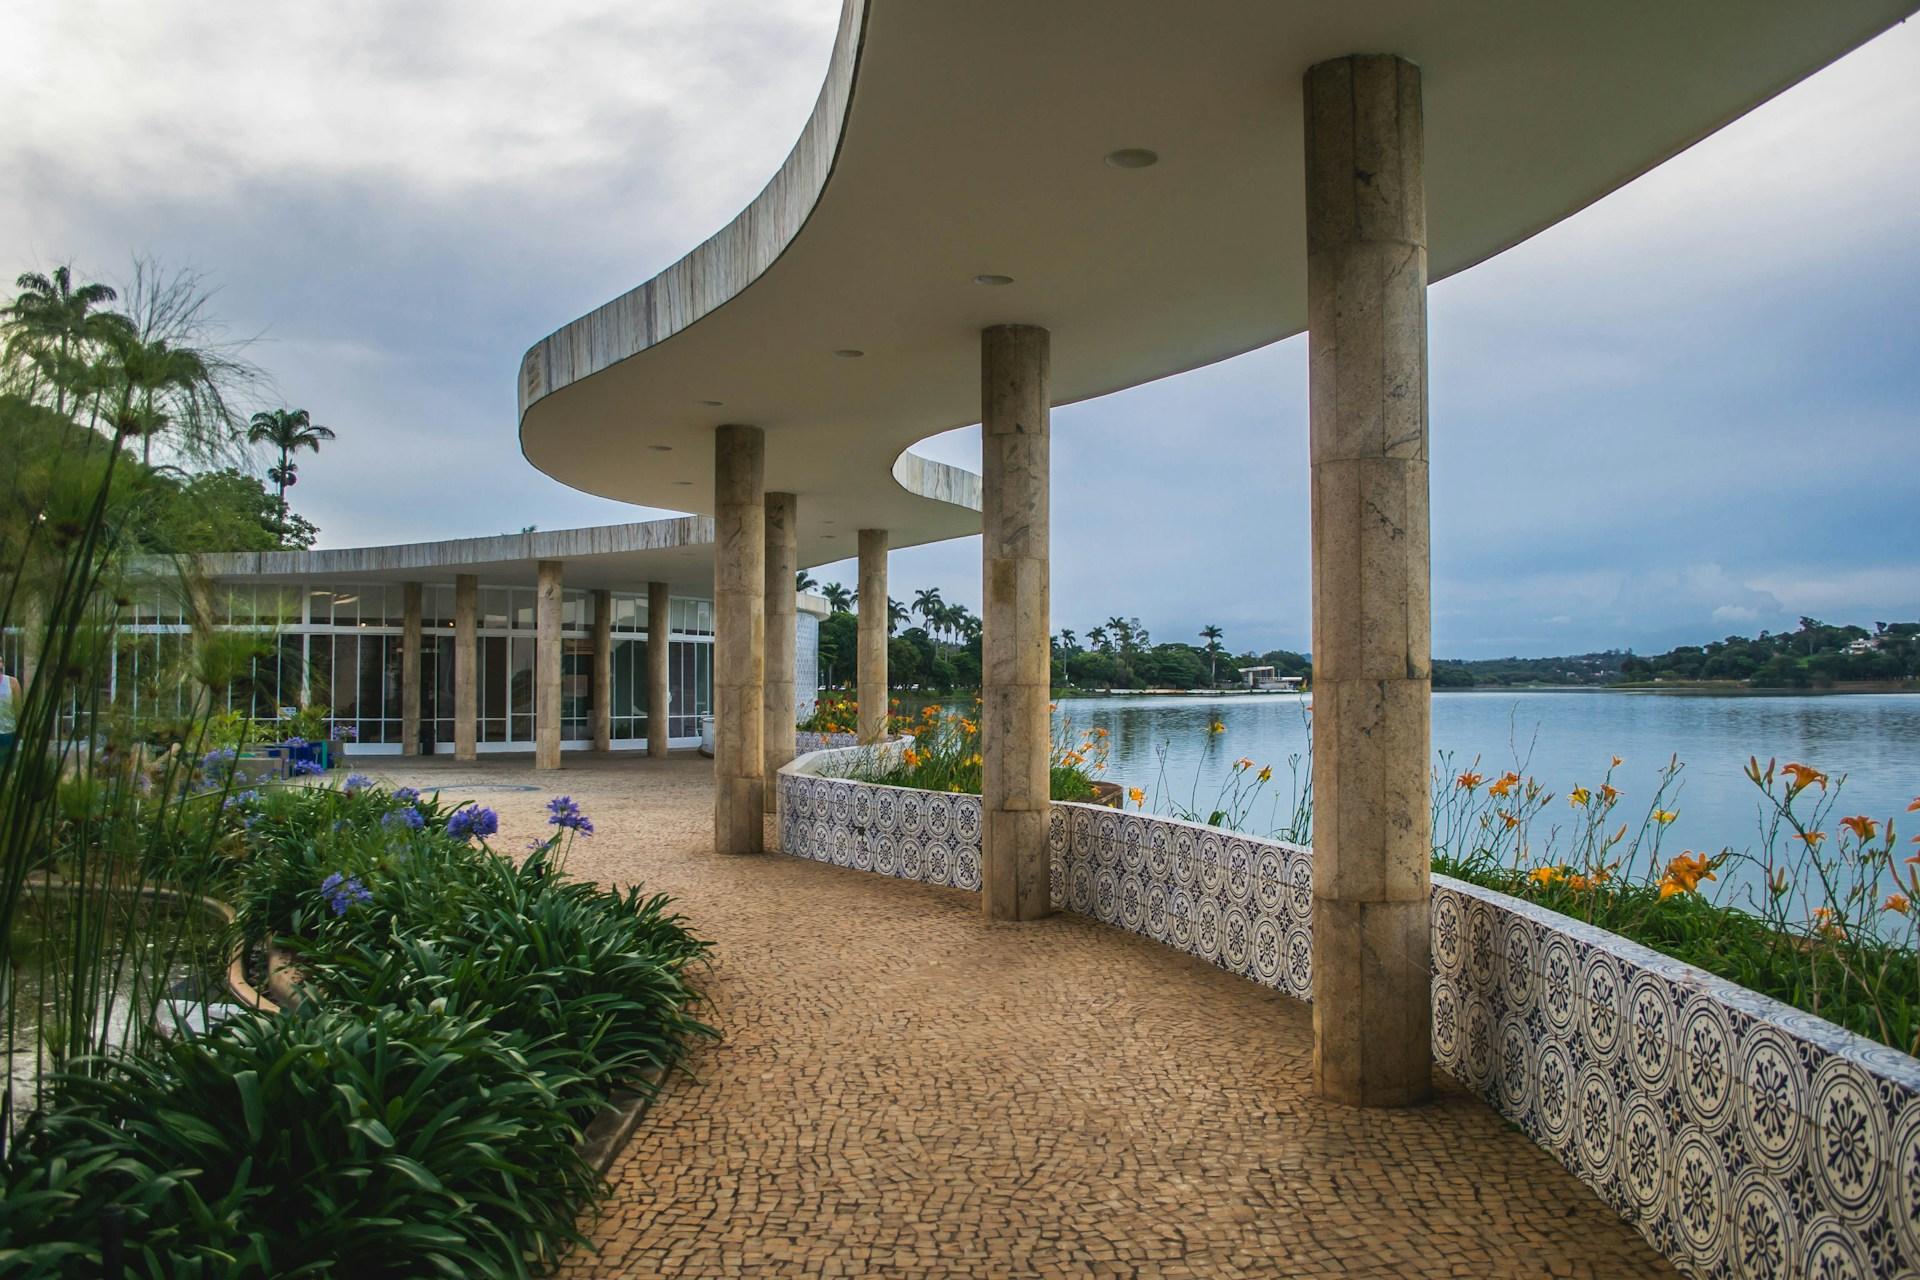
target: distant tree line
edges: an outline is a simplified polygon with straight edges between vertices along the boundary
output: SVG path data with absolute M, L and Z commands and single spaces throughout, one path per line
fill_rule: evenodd
M 1803 616 L 1796 631 L 1777 633 L 1762 631 L 1756 639 L 1734 636 L 1697 646 L 1682 646 L 1651 658 L 1629 655 L 1620 663 L 1622 679 L 1638 682 L 1687 681 L 1732 681 L 1758 688 L 1807 688 L 1851 681 L 1894 681 L 1920 678 L 1920 622 L 1875 622 L 1871 631 L 1855 625 L 1832 625 Z

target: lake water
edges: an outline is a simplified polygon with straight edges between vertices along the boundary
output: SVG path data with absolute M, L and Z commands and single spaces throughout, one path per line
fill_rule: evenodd
M 1667 851 L 1758 847 L 1758 793 L 1742 772 L 1749 757 L 1806 762 L 1846 782 L 1834 816 L 1863 813 L 1880 820 L 1898 815 L 1904 838 L 1920 829 L 1920 816 L 1904 812 L 1920 789 L 1920 695 L 1737 696 L 1587 691 L 1437 692 L 1432 701 L 1435 752 L 1451 752 L 1456 774 L 1478 757 L 1480 772 L 1492 776 L 1509 768 L 1536 776 L 1560 798 L 1576 785 L 1597 786 L 1613 755 L 1624 758 L 1613 782 L 1624 794 L 1616 815 L 1636 826 L 1646 813 L 1661 768 L 1673 754 L 1686 766 L 1668 806 L 1680 814 L 1661 842 Z M 1183 804 L 1197 792 L 1196 810 L 1206 811 L 1237 758 L 1272 766 L 1285 809 L 1290 757 L 1299 757 L 1303 776 L 1308 736 L 1307 697 L 1284 695 L 1230 695 L 1218 697 L 1108 697 L 1062 700 L 1055 720 L 1071 717 L 1075 730 L 1104 726 L 1111 736 L 1107 778 L 1161 794 L 1147 806 L 1167 811 L 1169 792 Z M 1264 832 L 1275 825 L 1270 805 L 1262 803 L 1247 826 Z M 1561 798 L 1547 812 L 1549 819 L 1571 812 Z M 1210 736 L 1207 727 L 1218 720 L 1226 732 Z M 1165 749 L 1165 788 L 1157 787 Z

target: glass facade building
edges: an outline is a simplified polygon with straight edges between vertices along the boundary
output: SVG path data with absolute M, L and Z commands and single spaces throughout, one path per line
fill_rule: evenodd
M 209 589 L 207 600 L 216 629 L 259 633 L 266 651 L 225 691 L 225 708 L 258 719 L 274 719 L 284 709 L 317 704 L 326 709 L 335 734 L 370 752 L 401 750 L 405 588 L 397 583 L 332 583 L 316 586 L 224 582 Z M 477 739 L 480 751 L 525 751 L 534 747 L 537 715 L 535 590 L 528 586 L 479 587 L 476 635 Z M 192 638 L 188 606 L 177 594 L 137 598 L 124 619 L 110 683 L 115 704 L 142 716 L 166 717 L 185 714 Z M 702 718 L 711 713 L 713 608 L 710 600 L 675 597 L 670 602 L 668 737 L 674 745 L 698 744 Z M 650 625 L 647 595 L 611 591 L 611 742 L 615 749 L 645 747 L 651 714 L 645 677 Z M 435 751 L 449 751 L 455 738 L 455 631 L 453 587 L 422 586 L 421 724 Z M 561 627 L 561 736 L 563 748 L 586 749 L 592 740 L 595 593 L 563 591 Z

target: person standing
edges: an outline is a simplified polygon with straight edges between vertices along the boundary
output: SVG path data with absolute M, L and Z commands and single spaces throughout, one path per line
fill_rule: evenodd
M 21 687 L 18 680 L 7 672 L 4 659 L 0 656 L 0 761 L 6 760 L 11 754 L 16 738 L 18 713 L 22 698 Z

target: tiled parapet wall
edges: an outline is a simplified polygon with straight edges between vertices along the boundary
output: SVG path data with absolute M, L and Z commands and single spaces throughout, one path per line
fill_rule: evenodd
M 796 732 L 796 752 L 811 752 L 829 749 L 852 748 L 858 746 L 858 735 L 854 733 L 828 733 L 801 730 Z
M 1436 876 L 1433 898 L 1433 1042 L 1437 1064 L 1492 1104 L 1598 1193 L 1682 1270 L 1698 1276 L 1892 1277 L 1920 1270 L 1920 1061 L 1611 934 L 1510 897 Z
M 1706 1277 L 1887 1277 L 1920 1275 L 1920 1061 L 1626 940 L 1511 897 L 1436 875 L 1432 894 L 1433 1050 L 1436 1062 L 1547 1149 L 1688 1274 Z M 1301 999 L 1311 998 L 1311 851 L 1169 819 L 1074 804 L 1055 804 L 1051 829 L 1054 905 L 1143 935 Z M 788 775 L 782 833 L 825 861 L 903 875 L 902 849 L 918 851 L 911 878 L 977 890 L 979 799 Z M 917 810 L 902 807 L 902 794 L 923 798 Z M 936 858 L 926 857 L 928 832 L 935 830 Z
M 892 750 L 884 747 L 817 752 L 800 758 L 781 772 L 779 816 L 780 850 L 791 855 L 939 886 L 978 892 L 981 881 L 981 798 L 878 785 L 815 773 L 816 768 L 846 767 L 860 753 Z
M 1050 827 L 1053 906 L 1136 933 L 1303 1000 L 1310 999 L 1312 986 L 1312 885 L 1309 849 L 1247 837 L 1207 826 L 1081 804 L 1055 803 Z

